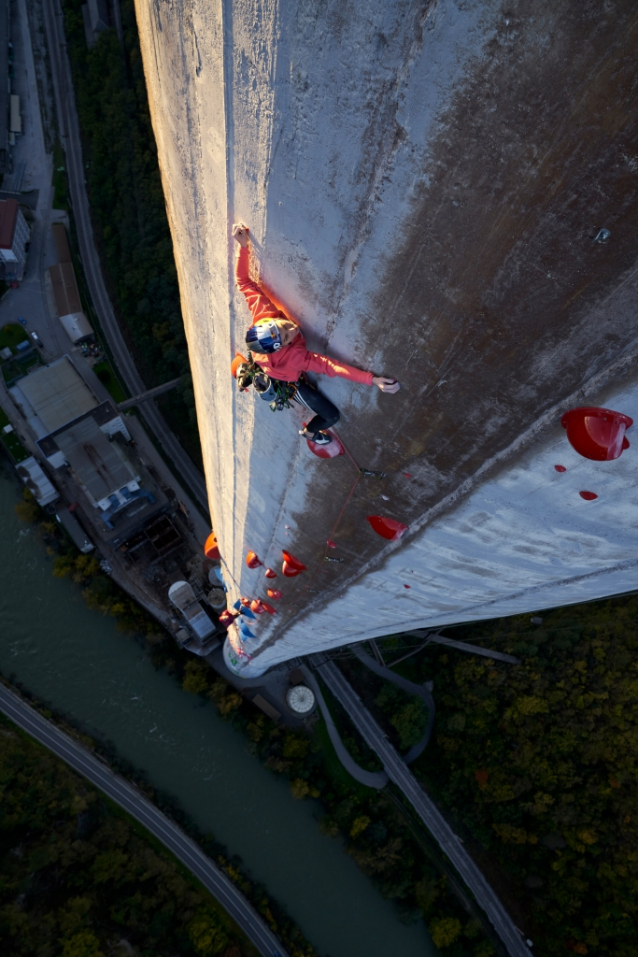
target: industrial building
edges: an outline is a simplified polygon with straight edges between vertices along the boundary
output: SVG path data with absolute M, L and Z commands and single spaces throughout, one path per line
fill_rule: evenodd
M 22 281 L 27 260 L 27 245 L 29 241 L 30 231 L 25 218 L 20 209 L 17 201 L 12 198 L 0 200 L 0 277 L 6 281 Z
M 35 436 L 39 447 L 48 464 L 56 470 L 63 470 L 71 476 L 75 485 L 83 494 L 86 504 L 99 518 L 105 540 L 112 545 L 119 545 L 167 505 L 167 498 L 142 468 L 131 445 L 131 437 L 120 414 L 109 400 L 100 403 L 69 357 L 65 356 L 19 381 L 9 391 Z
M 65 227 L 61 224 L 54 224 L 52 228 L 58 259 L 58 264 L 51 266 L 49 270 L 57 314 L 61 324 L 73 344 L 77 345 L 94 338 L 94 332 L 83 310 L 81 300 L 71 256 Z

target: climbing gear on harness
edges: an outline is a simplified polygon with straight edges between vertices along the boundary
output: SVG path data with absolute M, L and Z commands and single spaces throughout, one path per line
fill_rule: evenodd
M 290 401 L 295 397 L 297 390 L 296 384 L 270 378 L 251 357 L 238 365 L 235 373 L 238 387 L 241 392 L 246 391 L 252 384 L 260 398 L 268 402 L 272 411 L 280 411 L 286 408 L 291 408 Z

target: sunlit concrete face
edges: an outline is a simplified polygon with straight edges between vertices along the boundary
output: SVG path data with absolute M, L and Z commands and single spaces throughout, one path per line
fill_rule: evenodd
M 500 615 L 583 598 L 583 575 L 599 595 L 621 591 L 627 583 L 618 570 L 634 546 L 633 532 L 614 532 L 638 522 L 629 486 L 632 449 L 616 463 L 577 463 L 585 481 L 604 474 L 614 485 L 614 501 L 574 502 L 565 491 L 579 469 L 561 483 L 549 460 L 566 444 L 558 420 L 561 403 L 617 399 L 631 405 L 633 393 L 621 366 L 598 383 L 597 377 L 633 347 L 636 337 L 638 133 L 636 114 L 638 9 L 630 1 L 589 7 L 562 0 L 540 2 L 326 3 L 152 3 L 138 0 L 137 8 L 151 107 L 177 261 L 212 512 L 233 595 L 265 596 L 263 570 L 248 570 L 243 561 L 249 548 L 278 570 L 286 547 L 309 567 L 299 578 L 275 581 L 284 594 L 275 617 L 260 616 L 248 668 L 255 674 L 281 658 L 414 625 Z M 302 322 L 310 347 L 402 381 L 396 397 L 337 379 L 319 383 L 342 410 L 340 433 L 358 465 L 387 472 L 386 480 L 362 479 L 334 532 L 333 528 L 358 474 L 348 457 L 322 463 L 298 440 L 301 412 L 272 413 L 255 395 L 237 393 L 228 368 L 249 324 L 245 305 L 233 288 L 230 223 L 241 218 L 252 228 L 254 270 L 288 313 Z M 411 527 L 400 543 L 389 545 L 369 528 L 367 514 L 387 514 Z M 322 562 L 327 537 L 334 539 L 342 564 Z M 584 549 L 566 560 L 565 540 Z M 611 233 L 607 243 L 593 241 L 602 227 Z M 546 434 L 534 429 L 549 414 Z

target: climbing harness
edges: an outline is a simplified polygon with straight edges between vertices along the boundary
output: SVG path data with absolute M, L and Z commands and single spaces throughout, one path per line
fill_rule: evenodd
M 290 402 L 295 398 L 297 391 L 296 383 L 291 383 L 273 379 L 255 362 L 251 355 L 249 359 L 239 365 L 237 370 L 236 379 L 239 391 L 244 392 L 252 385 L 260 398 L 269 403 L 270 408 L 273 412 L 280 411 L 286 408 L 291 408 Z

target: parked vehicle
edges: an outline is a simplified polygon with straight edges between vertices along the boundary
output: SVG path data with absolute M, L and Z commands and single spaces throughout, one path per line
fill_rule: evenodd
M 26 320 L 22 317 L 18 317 L 18 321 L 24 326 L 26 326 Z
M 44 348 L 43 344 L 37 333 L 38 332 L 33 331 L 30 335 L 35 342 L 38 347 L 42 349 Z

